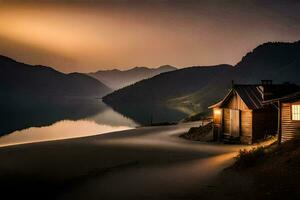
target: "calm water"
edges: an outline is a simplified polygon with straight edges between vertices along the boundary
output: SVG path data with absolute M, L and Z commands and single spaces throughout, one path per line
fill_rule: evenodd
M 139 124 L 128 118 L 116 112 L 97 99 L 66 99 L 62 100 L 50 99 L 34 100 L 34 103 L 30 100 L 19 101 L 1 102 L 0 109 L 1 116 L 0 119 L 0 146 L 4 146 L 18 144 L 61 139 L 79 137 L 106 133 L 116 131 L 135 128 Z

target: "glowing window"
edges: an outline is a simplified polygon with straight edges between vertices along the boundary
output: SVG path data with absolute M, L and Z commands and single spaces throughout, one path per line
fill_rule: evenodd
M 292 120 L 300 120 L 300 105 L 292 105 Z

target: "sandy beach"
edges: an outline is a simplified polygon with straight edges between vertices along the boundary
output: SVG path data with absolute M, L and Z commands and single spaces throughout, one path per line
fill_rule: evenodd
M 94 136 L 63 140 L 19 145 L 0 148 L 0 181 L 4 194 L 12 197 L 23 196 L 28 196 L 32 198 L 47 199 L 195 199 L 200 197 L 199 190 L 210 186 L 210 182 L 220 172 L 234 162 L 234 157 L 243 146 L 239 145 L 226 145 L 190 141 L 177 137 L 198 123 L 186 123 L 169 126 L 146 127 Z

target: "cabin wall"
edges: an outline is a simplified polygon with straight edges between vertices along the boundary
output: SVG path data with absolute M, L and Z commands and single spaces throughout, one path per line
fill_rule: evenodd
M 236 94 L 234 94 L 228 101 L 224 106 L 224 108 L 226 108 L 238 110 L 249 110 L 247 106 L 240 97 Z
M 215 108 L 213 110 L 213 136 L 214 140 L 218 140 L 222 131 L 223 115 L 223 109 Z
M 224 108 L 223 111 L 223 133 L 229 134 L 230 132 L 230 109 L 226 108 Z
M 240 137 L 241 143 L 246 144 L 251 144 L 252 142 L 252 110 L 250 110 L 240 97 L 236 94 L 234 94 L 227 102 L 224 106 L 223 127 L 223 132 L 226 133 L 230 133 L 230 109 L 239 110 L 240 110 Z
M 252 142 L 252 134 L 253 130 L 252 125 L 252 118 L 253 120 L 252 110 L 246 110 L 241 112 L 241 143 L 246 144 L 251 144 Z
M 281 107 L 281 111 L 282 137 L 282 141 L 286 141 L 292 139 L 300 139 L 300 121 L 292 121 L 292 116 L 291 105 L 294 104 L 300 104 L 300 101 L 293 103 L 283 103 Z
M 278 110 L 274 107 L 270 107 L 272 106 L 257 110 L 254 110 L 253 113 L 253 120 L 252 124 L 253 128 L 253 141 L 256 141 L 265 137 L 268 135 L 274 135 L 277 133 L 278 125 Z
M 252 134 L 253 130 L 252 125 L 252 120 L 253 116 L 252 114 L 252 110 L 245 110 L 240 112 L 240 135 L 241 143 L 246 144 L 251 144 L 252 142 Z M 224 108 L 223 111 L 223 133 L 229 134 L 230 132 L 230 109 L 226 108 Z

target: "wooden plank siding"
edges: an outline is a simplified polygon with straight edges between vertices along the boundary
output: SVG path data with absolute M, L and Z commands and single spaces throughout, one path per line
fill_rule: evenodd
M 230 132 L 231 136 L 236 137 L 240 137 L 240 110 L 238 110 L 230 109 Z
M 283 142 L 291 139 L 300 139 L 300 121 L 293 121 L 292 118 L 291 113 L 292 115 L 291 106 L 291 105 L 296 104 L 300 105 L 300 101 L 293 103 L 283 103 L 281 107 L 282 111 L 281 117 L 282 123 L 282 140 Z
M 251 110 L 241 111 L 241 143 L 246 144 L 251 144 L 252 142 L 252 112 Z
M 233 98 L 230 98 L 224 107 L 231 109 L 240 110 L 249 110 L 247 106 L 239 96 L 235 93 L 234 94 L 232 97 Z
M 240 116 L 239 135 L 233 135 L 239 137 L 240 137 L 242 143 L 247 144 L 251 144 L 252 142 L 252 114 L 252 110 L 250 110 L 237 93 L 234 93 L 228 101 L 223 105 L 222 112 L 222 123 L 222 127 L 221 129 L 223 134 L 231 134 L 231 120 L 232 120 L 230 116 L 232 111 L 230 110 L 239 110 L 240 112 Z M 214 122 L 220 122 L 219 121 L 218 116 L 214 116 Z M 218 124 L 220 123 L 216 123 L 216 126 L 220 125 Z
M 230 109 L 224 108 L 223 111 L 223 132 L 227 134 L 230 134 Z
M 274 135 L 278 133 L 279 137 L 284 141 L 290 139 L 300 139 L 300 113 L 299 107 L 294 107 L 296 111 L 294 116 L 298 121 L 292 119 L 291 104 L 300 105 L 300 92 L 292 95 L 266 101 L 264 98 L 269 93 L 264 89 L 271 86 L 269 85 L 263 85 L 259 87 L 256 85 L 233 85 L 233 86 L 229 93 L 219 102 L 211 106 L 211 108 L 222 110 L 222 115 L 216 116 L 214 122 L 218 122 L 215 126 L 220 127 L 218 130 L 218 137 L 227 142 L 234 141 L 239 141 L 244 144 L 251 144 L 270 135 Z M 281 85 L 274 85 L 274 96 L 278 91 L 278 95 L 283 95 Z M 280 108 L 276 107 L 277 103 Z M 282 85 L 285 87 L 288 85 Z
M 277 108 L 269 106 L 271 107 L 266 107 L 262 109 L 256 110 L 253 111 L 253 123 L 252 121 L 253 131 L 252 140 L 255 141 L 256 141 L 265 137 L 268 135 L 275 135 L 277 132 L 278 124 L 277 126 L 278 117 L 278 113 Z
M 232 120 L 233 120 L 231 116 L 232 111 L 238 111 L 240 110 L 236 110 L 224 108 L 223 111 L 223 132 L 227 134 L 231 134 L 232 130 L 231 132 L 232 127 L 233 129 L 232 124 Z M 243 129 L 244 127 L 240 127 L 244 125 L 242 120 L 238 119 L 233 119 L 236 120 L 240 120 L 240 124 L 235 124 L 236 128 L 240 129 L 240 130 L 237 130 L 233 131 L 237 134 L 240 134 L 241 132 L 241 129 Z M 243 122 L 248 123 L 245 117 Z M 243 114 L 242 116 L 243 111 L 240 115 L 239 113 L 240 118 L 242 118 Z M 247 128 L 247 123 L 246 125 L 244 131 L 246 131 Z M 250 112 L 251 114 L 251 111 L 245 111 L 245 113 Z M 232 135 L 238 137 L 241 135 Z M 237 115 L 236 117 L 238 117 Z

